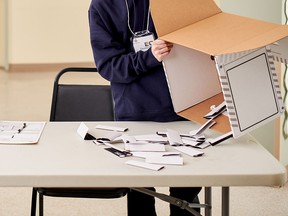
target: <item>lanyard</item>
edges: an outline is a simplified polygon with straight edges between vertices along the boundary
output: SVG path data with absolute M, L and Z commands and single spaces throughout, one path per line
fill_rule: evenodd
M 130 24 L 130 16 L 128 4 L 127 0 L 125 0 L 127 12 L 127 14 L 128 20 L 127 18 L 128 27 L 131 33 L 135 36 L 139 35 L 136 33 L 138 32 L 134 33 L 132 30 Z M 147 23 L 146 30 L 140 32 L 142 32 L 142 33 L 146 32 L 146 33 L 150 31 L 148 30 L 149 26 L 149 22 L 150 8 L 150 4 L 149 7 L 147 15 Z

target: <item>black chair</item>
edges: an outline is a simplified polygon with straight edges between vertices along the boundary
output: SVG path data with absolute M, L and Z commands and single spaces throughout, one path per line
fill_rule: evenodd
M 110 87 L 109 85 L 73 84 L 63 84 L 59 82 L 61 77 L 65 74 L 68 74 L 78 72 L 84 75 L 84 73 L 97 73 L 97 68 L 65 68 L 55 77 L 50 117 L 50 121 L 114 121 L 114 116 L 113 101 Z M 36 214 L 37 194 L 39 194 L 39 215 L 43 216 L 44 208 L 44 196 L 63 197 L 86 198 L 103 198 L 107 199 L 112 198 L 119 198 L 125 196 L 129 189 L 127 188 L 33 188 L 32 195 L 31 212 L 31 216 L 35 216 Z

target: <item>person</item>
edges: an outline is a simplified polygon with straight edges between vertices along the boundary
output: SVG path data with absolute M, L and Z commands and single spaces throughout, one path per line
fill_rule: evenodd
M 90 37 L 93 54 L 96 66 L 101 76 L 110 81 L 115 107 L 115 121 L 150 121 L 163 122 L 184 120 L 174 112 L 174 111 L 162 63 L 162 61 L 170 52 L 173 47 L 171 43 L 158 39 L 150 12 L 149 0 L 92 0 L 89 9 L 89 17 Z M 152 216 L 156 215 L 154 197 L 150 196 L 132 190 L 128 194 L 128 216 Z M 187 201 L 191 203 L 201 190 L 201 187 L 193 188 L 170 188 L 170 195 Z M 180 216 L 191 215 L 191 213 L 176 206 L 170 205 L 170 216 Z

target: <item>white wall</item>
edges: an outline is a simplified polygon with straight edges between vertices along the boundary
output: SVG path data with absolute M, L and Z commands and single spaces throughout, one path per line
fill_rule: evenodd
M 280 24 L 282 19 L 282 0 L 240 0 L 219 0 L 219 4 L 221 9 L 226 12 L 237 14 L 243 16 L 249 17 L 266 21 Z M 274 145 L 276 136 L 280 135 L 274 131 L 276 131 L 275 126 L 275 121 L 274 121 L 262 127 L 253 131 L 251 134 L 269 151 L 274 154 L 275 145 Z
M 0 67 L 3 68 L 4 68 L 5 64 L 5 2 L 4 0 L 0 0 Z
M 92 52 L 90 47 L 88 23 L 88 16 L 87 11 L 91 0 L 9 0 L 9 59 L 9 64 L 59 63 L 80 62 L 93 62 Z M 217 3 L 221 0 L 215 0 Z
M 9 0 L 9 64 L 52 63 L 87 62 L 93 61 L 89 38 L 88 11 L 90 0 L 49 0 Z
M 280 24 L 281 23 L 282 15 L 281 10 L 282 12 L 282 0 L 219 0 L 219 2 L 220 6 L 223 11 L 240 15 L 266 21 Z

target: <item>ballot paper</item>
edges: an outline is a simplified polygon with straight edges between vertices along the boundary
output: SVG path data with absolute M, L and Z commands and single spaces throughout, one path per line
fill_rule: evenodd
M 122 133 L 114 131 L 106 131 L 104 132 L 100 130 L 90 128 L 83 122 L 81 122 L 77 130 L 77 133 L 85 140 L 96 140 L 100 142 L 103 141 L 111 141 L 122 135 Z
M 152 142 L 150 143 L 155 142 L 164 143 L 168 143 L 167 137 L 165 137 L 158 135 L 155 133 L 156 134 L 152 134 L 136 135 L 132 137 L 134 137 L 136 141 L 143 141 Z
M 153 157 L 159 157 L 174 156 L 178 156 L 181 154 L 177 151 L 172 151 L 174 152 L 133 152 L 132 155 L 136 157 L 144 158 Z
M 190 139 L 184 138 L 182 138 L 184 145 L 185 146 L 190 146 L 196 148 L 203 149 L 208 147 L 212 145 L 207 141 L 205 140 L 201 142 L 198 142 Z
M 179 151 L 190 156 L 194 157 L 198 157 L 203 155 L 204 153 L 204 152 L 197 150 L 191 147 L 183 146 L 178 146 L 176 147 L 177 146 L 173 147 L 174 149 Z
M 182 157 L 178 155 L 179 156 L 171 156 L 155 157 L 147 157 L 145 161 L 145 162 L 154 164 L 173 165 L 183 165 L 183 159 Z
M 128 151 L 135 152 L 133 151 L 140 152 L 163 152 L 165 151 L 165 147 L 164 144 L 160 143 L 151 143 L 147 141 L 137 141 L 135 138 L 135 137 L 127 135 L 122 135 L 121 138 L 125 144 L 125 150 Z
M 148 169 L 156 171 L 158 171 L 164 168 L 164 166 L 163 165 L 153 164 L 148 163 L 134 160 L 129 160 L 125 162 L 127 163 L 126 164 L 134 166 Z
M 167 129 L 167 137 L 170 144 L 170 145 L 174 146 L 183 145 L 183 142 L 180 135 L 178 131 L 171 129 Z
M 107 125 L 98 125 L 97 124 L 96 129 L 108 130 L 112 131 L 125 132 L 129 129 L 125 127 L 119 127 Z
M 154 144 L 148 143 L 139 142 L 135 142 L 133 143 L 125 143 L 125 150 L 127 151 L 134 152 L 165 152 L 165 148 L 164 144 L 160 144 L 152 143 Z

